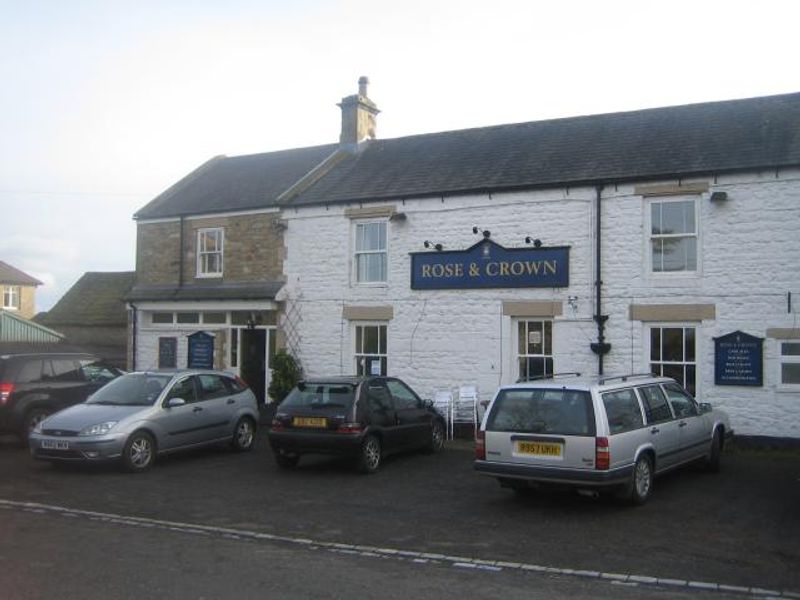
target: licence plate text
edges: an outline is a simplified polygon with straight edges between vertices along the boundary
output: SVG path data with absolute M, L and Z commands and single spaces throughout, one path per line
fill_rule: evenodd
M 325 428 L 327 427 L 327 419 L 323 417 L 294 417 L 292 422 L 295 427 L 302 427 Z
M 60 440 L 41 440 L 41 447 L 44 449 L 65 450 L 69 450 L 69 442 Z
M 519 454 L 523 454 L 535 456 L 552 457 L 562 457 L 562 444 L 557 443 L 525 441 L 517 441 L 517 451 Z

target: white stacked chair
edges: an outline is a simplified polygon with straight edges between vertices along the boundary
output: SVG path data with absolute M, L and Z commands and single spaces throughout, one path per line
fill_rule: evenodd
M 439 390 L 434 393 L 433 406 L 445 419 L 447 439 L 453 439 L 453 423 L 452 419 L 453 407 L 453 393 L 449 390 Z
M 477 386 L 467 385 L 463 385 L 458 388 L 457 396 L 453 404 L 452 416 L 453 428 L 455 424 L 464 423 L 468 423 L 472 425 L 474 434 L 477 427 L 477 413 L 478 393 Z

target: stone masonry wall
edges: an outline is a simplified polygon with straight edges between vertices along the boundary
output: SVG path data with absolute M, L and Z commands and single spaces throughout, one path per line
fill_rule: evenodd
M 577 371 L 596 375 L 599 362 L 588 346 L 598 338 L 594 320 L 594 187 L 501 194 L 407 200 L 393 203 L 407 218 L 388 225 L 389 273 L 386 285 L 358 285 L 352 282 L 353 226 L 342 205 L 285 210 L 287 256 L 283 267 L 288 281 L 279 298 L 287 302 L 287 341 L 294 345 L 307 375 L 353 374 L 353 324 L 343 318 L 343 306 L 393 306 L 393 318 L 388 324 L 388 373 L 405 379 L 426 398 L 439 389 L 476 383 L 481 399 L 489 399 L 500 384 L 512 382 L 518 376 L 514 362 L 515 319 L 502 314 L 503 300 L 555 301 L 563 305 L 563 315 L 554 318 L 554 371 Z M 800 299 L 800 284 L 796 232 L 800 225 L 800 170 L 700 178 L 694 182 L 708 184 L 709 192 L 696 194 L 699 217 L 699 271 L 690 276 L 650 272 L 647 221 L 650 198 L 641 196 L 634 185 L 607 186 L 603 191 L 602 228 L 603 262 L 603 313 L 609 316 L 605 333 L 613 348 L 605 358 L 605 375 L 648 371 L 649 323 L 630 319 L 630 305 L 667 304 L 712 304 L 715 308 L 714 319 L 679 324 L 697 328 L 697 396 L 728 411 L 738 434 L 800 437 L 800 392 L 779 386 L 778 340 L 764 340 L 764 387 L 715 386 L 714 381 L 714 338 L 738 330 L 764 338 L 771 328 L 797 330 L 797 309 L 787 311 L 787 292 Z M 508 248 L 523 247 L 525 235 L 541 239 L 544 246 L 570 246 L 570 287 L 554 288 L 441 291 L 410 290 L 410 252 L 424 251 L 423 240 L 442 243 L 447 250 L 466 249 L 481 239 L 471 233 L 474 226 L 492 231 L 491 239 Z M 710 202 L 710 191 L 726 191 L 727 202 Z M 651 183 L 686 185 L 686 180 Z M 574 310 L 568 303 L 569 296 L 577 297 Z

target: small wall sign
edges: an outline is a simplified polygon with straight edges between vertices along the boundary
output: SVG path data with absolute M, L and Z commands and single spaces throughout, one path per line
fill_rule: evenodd
M 740 331 L 736 331 L 714 339 L 715 349 L 715 385 L 746 386 L 763 386 L 763 339 Z
M 214 347 L 214 337 L 208 333 L 200 331 L 188 336 L 188 368 L 209 369 L 213 369 Z

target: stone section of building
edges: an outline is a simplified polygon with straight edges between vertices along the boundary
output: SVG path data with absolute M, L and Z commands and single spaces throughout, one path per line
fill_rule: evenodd
M 406 379 L 427 398 L 437 390 L 465 384 L 477 385 L 481 399 L 489 399 L 499 384 L 513 382 L 518 375 L 515 359 L 517 317 L 504 313 L 510 302 L 553 303 L 564 308 L 552 316 L 554 370 L 597 373 L 598 359 L 589 346 L 596 341 L 594 265 L 596 211 L 594 187 L 580 187 L 500 194 L 406 200 L 397 209 L 407 215 L 405 221 L 388 221 L 389 275 L 385 285 L 357 285 L 353 275 L 353 221 L 346 215 L 348 205 L 286 210 L 288 255 L 284 267 L 289 279 L 279 298 L 296 308 L 297 348 L 307 376 L 354 373 L 354 321 L 348 320 L 346 306 L 392 306 L 391 319 L 387 320 L 389 373 Z M 800 438 L 800 393 L 780 386 L 779 339 L 768 338 L 768 333 L 796 332 L 796 316 L 787 309 L 787 292 L 800 290 L 795 235 L 800 199 L 800 169 L 786 169 L 779 172 L 754 172 L 685 180 L 643 182 L 669 191 L 669 199 L 683 197 L 696 200 L 698 223 L 698 271 L 691 274 L 651 272 L 648 224 L 649 205 L 661 196 L 637 194 L 634 184 L 607 185 L 602 192 L 602 314 L 608 315 L 605 333 L 612 350 L 603 358 L 605 375 L 650 371 L 649 343 L 651 326 L 695 327 L 698 397 L 729 411 L 737 433 Z M 570 283 L 569 288 L 414 291 L 409 286 L 410 253 L 424 251 L 422 240 L 433 240 L 449 250 L 466 249 L 477 241 L 471 227 L 489 228 L 492 240 L 506 247 L 523 247 L 526 235 L 541 239 L 544 246 L 570 246 Z M 764 338 L 764 385 L 758 388 L 714 385 L 714 338 L 738 330 Z M 641 306 L 671 307 L 688 304 L 687 310 L 663 311 L 666 316 L 695 315 L 696 320 L 655 322 L 633 318 Z M 712 202 L 709 195 L 717 190 L 727 192 L 726 202 Z M 686 186 L 685 195 L 675 194 L 679 186 Z
M 178 218 L 167 221 L 143 222 L 137 223 L 136 270 L 136 282 L 140 285 L 154 285 L 173 284 L 178 283 L 180 268 L 181 222 Z

